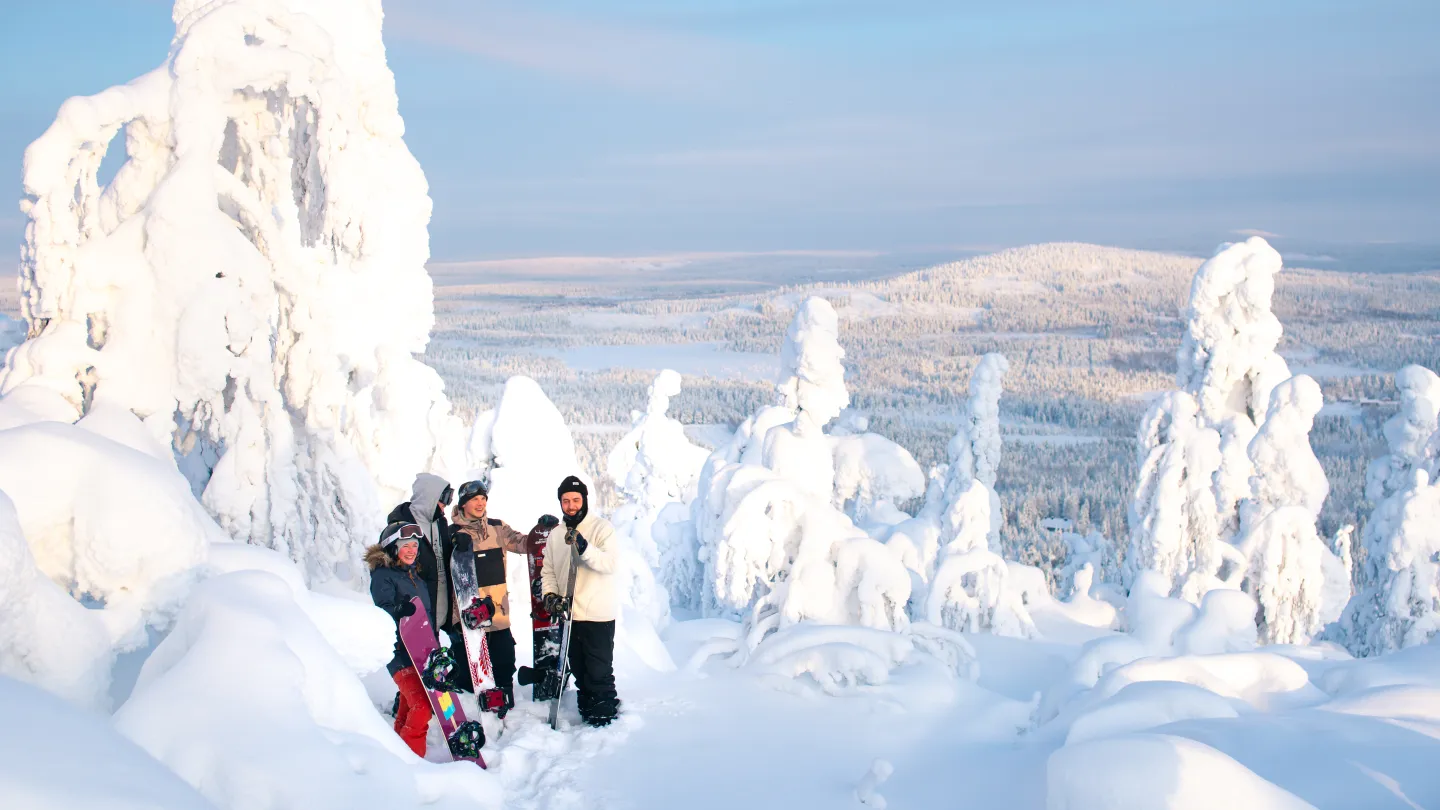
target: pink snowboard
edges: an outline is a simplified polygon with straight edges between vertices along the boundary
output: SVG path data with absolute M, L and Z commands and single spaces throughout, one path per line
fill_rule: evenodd
M 417 611 L 413 614 L 402 618 L 399 623 L 399 634 L 402 642 L 417 670 L 423 672 L 426 663 L 438 646 L 430 620 L 419 598 L 411 597 Z M 427 696 L 446 740 L 450 742 L 450 750 L 455 759 L 472 761 L 486 769 L 486 764 L 476 749 L 474 757 L 458 754 L 455 750 L 455 732 L 468 723 L 463 709 L 453 692 L 433 690 L 425 683 Z M 467 666 L 464 660 L 456 662 L 456 666 Z M 422 676 L 422 685 L 426 679 Z

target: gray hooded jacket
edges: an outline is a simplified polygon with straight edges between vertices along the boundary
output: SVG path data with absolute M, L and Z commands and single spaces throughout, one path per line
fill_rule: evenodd
M 445 479 L 430 473 L 418 473 L 412 487 L 410 510 L 414 521 L 423 531 L 435 554 L 437 578 L 435 613 L 437 626 L 444 625 L 449 614 L 449 578 L 441 528 L 435 517 L 440 496 L 449 485 Z

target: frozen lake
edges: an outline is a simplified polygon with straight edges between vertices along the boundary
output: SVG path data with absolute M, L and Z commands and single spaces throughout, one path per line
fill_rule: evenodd
M 777 375 L 779 358 L 771 354 L 731 351 L 720 341 L 682 344 L 618 345 L 583 346 L 560 349 L 539 349 L 539 353 L 558 358 L 575 371 L 599 371 L 617 368 L 660 371 L 669 368 L 684 375 L 761 380 L 772 379 Z

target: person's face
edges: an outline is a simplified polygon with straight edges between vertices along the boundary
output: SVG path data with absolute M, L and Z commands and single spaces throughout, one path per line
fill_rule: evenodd
M 473 520 L 479 520 L 485 516 L 487 510 L 488 498 L 484 495 L 477 495 L 467 500 L 462 510 L 467 517 Z
M 562 510 L 566 516 L 573 516 L 581 510 L 584 504 L 584 498 L 579 492 L 566 492 L 561 496 L 560 501 Z
M 397 552 L 397 556 L 401 563 L 408 566 L 414 564 L 418 554 L 419 543 L 414 541 L 407 541 L 401 544 Z

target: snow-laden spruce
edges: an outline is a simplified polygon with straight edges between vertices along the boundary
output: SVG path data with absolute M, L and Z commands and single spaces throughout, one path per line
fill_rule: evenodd
M 994 549 L 1003 522 L 999 498 L 994 489 L 1000 454 L 999 405 L 1008 364 L 1003 355 L 991 353 L 983 356 L 971 376 L 969 400 L 960 417 L 960 427 L 948 445 L 949 463 L 934 473 L 940 486 L 932 487 L 916 521 L 897 527 L 888 541 L 910 565 L 920 582 L 923 600 L 916 600 L 925 619 L 936 625 L 958 630 L 1020 636 L 1034 635 L 1034 627 L 1018 592 L 1008 586 L 1008 564 Z
M 857 526 L 841 507 L 864 487 L 836 488 L 836 450 L 846 443 L 833 441 L 822 431 L 848 405 L 836 312 L 824 299 L 810 298 L 801 304 L 788 331 L 782 355 L 779 401 L 743 421 L 730 443 L 716 450 L 706 461 L 690 514 L 702 564 L 702 610 L 708 615 L 742 621 L 735 659 L 788 677 L 806 674 L 828 691 L 882 680 L 918 647 L 934 653 L 958 670 L 967 671 L 974 654 L 958 634 L 928 625 L 912 627 L 907 611 L 913 582 L 898 554 Z M 890 458 L 894 451 L 887 447 L 879 455 Z
M 237 540 L 269 545 L 302 563 L 308 576 L 322 580 L 355 574 L 361 549 L 382 524 L 382 505 L 401 497 L 416 469 L 462 470 L 463 437 L 436 374 L 413 357 L 424 350 L 433 319 L 427 228 L 431 206 L 423 173 L 403 142 L 393 75 L 385 63 L 380 3 L 327 0 L 182 0 L 174 5 L 175 36 L 166 62 L 133 82 L 65 102 L 51 127 L 25 151 L 23 210 L 29 219 L 21 266 L 22 306 L 30 335 L 0 374 L 0 424 L 46 418 L 72 423 L 102 404 L 132 412 L 157 444 L 170 447 L 219 523 Z M 113 136 L 123 131 L 126 159 L 108 186 L 98 185 L 97 172 Z
M 607 475 L 614 481 L 623 500 L 611 521 L 627 540 L 622 551 L 626 558 L 620 570 L 622 591 L 629 594 L 629 601 L 646 613 L 657 628 L 668 622 L 671 602 L 688 606 L 698 603 L 699 570 L 692 534 L 686 531 L 689 509 L 708 451 L 688 441 L 681 423 L 667 415 L 670 399 L 681 391 L 681 376 L 673 370 L 662 370 L 652 383 L 645 412 L 632 411 L 632 428 L 607 455 Z
M 1383 427 L 1390 453 L 1373 461 L 1367 471 L 1367 497 L 1377 504 L 1362 532 L 1362 545 L 1366 552 L 1358 580 L 1358 590 L 1334 631 L 1334 637 L 1357 655 L 1375 655 L 1428 642 L 1440 628 L 1440 427 L 1436 427 L 1440 404 L 1440 377 L 1421 366 L 1409 366 L 1396 373 L 1396 386 L 1400 394 L 1400 409 Z
M 1177 390 L 1160 398 L 1143 419 L 1140 435 L 1140 477 L 1130 509 L 1130 538 L 1123 573 L 1127 586 L 1144 570 L 1156 571 L 1169 582 L 1169 592 L 1195 604 L 1212 588 L 1221 587 L 1249 566 L 1231 546 L 1240 529 L 1240 502 L 1250 496 L 1253 466 L 1246 450 L 1266 417 L 1272 389 L 1291 375 L 1284 361 L 1275 351 L 1283 332 L 1270 308 L 1275 276 L 1282 268 L 1281 256 L 1262 238 L 1256 237 L 1221 249 L 1198 269 L 1192 285 L 1184 335 L 1178 353 Z
M 1319 386 L 1309 377 L 1301 374 L 1274 387 L 1264 423 L 1249 445 L 1248 456 L 1253 469 L 1251 496 L 1240 505 L 1239 555 L 1248 562 L 1241 586 L 1258 601 L 1258 636 L 1266 643 L 1306 644 L 1324 625 L 1338 617 L 1350 595 L 1350 572 L 1320 538 L 1315 524 L 1330 487 L 1310 444 L 1309 433 L 1324 401 Z

